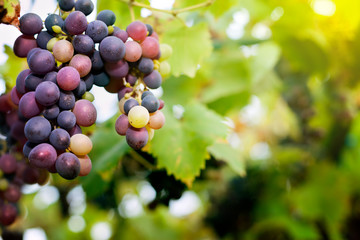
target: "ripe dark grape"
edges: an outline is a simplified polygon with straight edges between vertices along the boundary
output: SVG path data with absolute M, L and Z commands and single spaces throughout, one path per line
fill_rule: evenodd
M 147 35 L 147 36 L 151 36 L 153 32 L 153 27 L 149 24 L 145 24 L 147 29 L 148 34 Z
M 104 64 L 99 51 L 95 51 L 91 58 L 92 64 L 92 71 L 98 72 L 102 70 L 103 70 Z
M 25 82 L 26 77 L 31 73 L 30 69 L 26 69 L 22 71 L 21 71 L 17 77 L 16 82 L 16 87 L 17 91 L 21 94 L 25 94 L 26 93 Z
M 41 143 L 32 149 L 29 155 L 29 161 L 31 165 L 40 168 L 45 168 L 47 169 L 53 166 L 55 162 L 57 157 L 57 153 L 54 147 L 51 145 L 47 143 Z
M 108 30 L 107 26 L 104 22 L 99 20 L 96 20 L 89 23 L 85 32 L 85 34 L 92 38 L 95 43 L 97 43 L 101 42 L 104 38 L 108 36 Z
M 48 73 L 44 76 L 43 81 L 49 81 L 54 83 L 57 84 L 57 79 L 56 81 L 57 76 L 57 72 L 53 71 Z
M 34 90 L 23 95 L 19 102 L 19 112 L 26 118 L 30 118 L 35 116 L 39 114 L 43 110 L 43 106 L 42 106 L 38 103 L 37 102 L 35 98 L 35 94 Z
M 134 21 L 127 26 L 126 30 L 129 36 L 130 37 L 134 40 L 137 41 L 141 41 L 145 40 L 145 39 L 147 35 L 147 28 L 145 24 L 139 21 Z
M 78 35 L 82 33 L 86 30 L 87 26 L 87 21 L 86 17 L 83 12 L 77 11 L 73 11 L 75 12 L 71 12 L 65 20 L 65 27 L 68 33 L 72 35 Z
M 84 95 L 86 91 L 86 83 L 82 80 L 81 80 L 79 85 L 74 91 L 73 89 L 74 94 L 77 98 L 81 98 L 83 94 Z
M 95 48 L 95 44 L 93 40 L 87 35 L 76 35 L 72 42 L 74 49 L 77 53 L 88 55 L 90 55 L 94 52 Z
M 91 63 L 91 59 L 87 56 L 82 54 L 76 54 L 71 60 L 69 64 L 69 66 L 73 67 L 79 72 L 80 76 L 80 77 L 84 77 L 88 74 L 90 73 L 92 65 Z
M 20 30 L 24 35 L 28 35 L 32 36 L 38 33 L 42 30 L 43 24 L 42 20 L 41 19 L 37 14 L 31 13 L 26 13 L 21 17 L 19 21 L 20 23 Z
M 161 86 L 162 80 L 160 73 L 156 70 L 154 70 L 149 74 L 144 77 L 144 82 L 147 86 L 148 87 L 152 89 L 156 89 L 160 87 Z
M 154 68 L 154 64 L 152 59 L 143 57 L 143 58 L 140 59 L 138 66 L 139 71 L 145 74 L 148 74 L 152 72 Z
M 15 220 L 18 213 L 16 208 L 13 204 L 7 203 L 5 204 L 0 205 L 0 223 L 5 226 L 11 225 Z
M 116 20 L 116 17 L 113 11 L 109 10 L 104 10 L 100 12 L 99 12 L 96 19 L 102 21 L 108 26 L 110 26 L 114 24 Z
M 25 87 L 27 91 L 35 91 L 35 90 L 37 87 L 43 80 L 41 76 L 31 73 L 25 79 Z
M 69 110 L 73 108 L 75 104 L 75 97 L 73 93 L 74 92 L 68 91 L 61 91 L 60 93 L 60 97 L 58 103 L 60 109 L 65 110 Z
M 152 92 L 150 91 L 146 91 L 142 93 L 141 99 L 143 100 L 145 97 L 151 95 L 149 96 L 154 96 Z
M 45 74 L 53 70 L 55 66 L 55 59 L 54 57 L 49 51 L 40 49 L 35 52 L 28 58 L 27 59 L 28 64 L 31 71 L 36 74 Z
M 116 93 L 121 90 L 124 86 L 124 83 L 123 78 L 116 78 L 112 77 L 111 76 L 110 81 L 108 85 L 104 87 L 107 92 L 112 93 Z
M 128 74 L 129 70 L 129 66 L 127 62 L 128 61 L 121 60 L 120 61 L 114 62 L 109 62 L 105 64 L 105 69 L 108 74 L 112 77 L 119 78 L 125 77 Z
M 92 89 L 94 82 L 94 76 L 91 74 L 89 74 L 83 78 L 83 80 L 85 83 L 86 87 L 86 91 L 90 91 Z
M 134 86 L 137 80 L 137 77 L 131 74 L 128 74 L 126 77 L 126 82 L 127 82 L 132 86 Z
M 47 141 L 49 136 L 50 136 L 51 130 L 51 125 L 48 120 L 42 117 L 38 116 L 32 118 L 26 123 L 24 131 L 26 138 L 30 141 L 34 143 L 39 143 Z
M 122 41 L 122 40 L 116 37 L 112 36 L 108 36 L 102 40 L 99 46 L 99 51 L 101 56 L 105 61 L 110 62 L 116 62 L 122 59 L 125 55 L 125 45 Z
M 114 30 L 112 34 L 112 36 L 118 37 L 120 39 L 125 43 L 127 41 L 128 37 L 129 37 L 127 32 L 123 30 L 118 27 L 117 28 L 115 25 Z
M 66 179 L 70 180 L 75 178 L 79 175 L 80 171 L 80 162 L 77 156 L 76 156 L 72 153 L 67 152 L 65 153 L 61 153 L 56 160 L 55 167 L 56 165 L 56 170 L 59 174 L 61 176 Z
M 95 123 L 97 116 L 97 112 L 94 106 L 90 101 L 83 99 L 76 101 L 73 111 L 73 112 L 76 117 L 76 123 L 81 126 L 87 127 L 92 125 Z
M 16 202 L 18 202 L 21 196 L 21 192 L 19 187 L 18 186 L 14 184 L 10 184 L 4 193 L 4 197 L 7 201 L 15 203 Z
M 72 10 L 72 7 L 73 9 L 75 5 L 75 1 L 73 0 L 59 0 L 58 2 L 60 9 L 64 11 L 68 11 Z
M 51 38 L 55 37 L 46 31 L 41 31 L 38 35 L 36 41 L 37 45 L 41 48 L 43 49 L 47 49 L 47 45 Z
M 52 146 L 57 150 L 64 150 L 68 148 L 70 144 L 70 136 L 68 132 L 63 129 L 59 128 L 52 131 L 50 135 L 49 140 Z
M 128 87 L 123 87 L 118 93 L 118 100 L 120 100 L 124 97 L 126 93 L 129 93 L 133 91 L 133 89 Z
M 82 132 L 82 131 L 79 125 L 75 125 L 72 129 L 67 132 L 71 135 L 69 136 L 72 136 L 76 134 L 81 134 Z
M 70 111 L 61 111 L 57 118 L 57 124 L 62 128 L 68 130 L 72 129 L 75 126 L 76 122 L 76 118 L 74 114 Z
M 104 72 L 99 72 L 101 73 L 93 74 L 94 80 L 94 84 L 98 86 L 102 86 L 103 87 L 108 85 L 110 81 L 110 77 Z
M 141 105 L 145 107 L 149 112 L 150 113 L 156 112 L 158 109 L 160 104 L 159 103 L 158 99 L 153 95 L 148 95 L 142 99 Z M 124 105 L 124 109 L 125 111 L 125 107 Z
M 73 90 L 79 85 L 80 81 L 80 74 L 74 67 L 68 66 L 60 69 L 57 75 L 57 82 L 60 88 L 66 91 L 70 91 Z
M 60 110 L 58 106 L 56 105 L 54 105 L 49 107 L 45 109 L 44 108 L 43 115 L 44 117 L 49 120 L 53 120 L 57 118 L 60 112 Z
M 37 46 L 37 42 L 33 36 L 24 35 L 20 35 L 16 40 L 14 44 L 13 50 L 15 55 L 22 58 L 26 57 L 30 50 L 36 48 Z
M 128 128 L 126 132 L 126 140 L 129 146 L 136 150 L 139 150 L 147 144 L 148 138 L 148 132 L 146 128 L 145 127 L 141 128 L 135 128 L 131 126 L 131 127 Z
M 125 136 L 126 134 L 127 129 L 130 127 L 127 115 L 123 114 L 119 116 L 115 123 L 115 128 L 116 132 L 120 135 Z
M 10 174 L 15 172 L 17 167 L 16 159 L 13 155 L 9 154 L 2 154 L 4 155 L 0 156 L 0 169 L 6 174 Z
M 16 105 L 18 105 L 21 97 L 22 97 L 22 94 L 18 93 L 17 89 L 15 88 L 17 87 L 13 87 L 13 89 L 11 91 L 11 98 L 12 102 Z
M 59 15 L 55 14 L 50 14 L 45 20 L 45 26 L 48 32 L 50 33 L 54 33 L 53 29 L 51 28 L 54 26 L 58 26 L 62 29 L 64 25 L 64 20 Z
M 131 98 L 127 100 L 126 100 L 124 104 L 124 108 L 125 114 L 129 114 L 128 113 L 132 107 L 137 106 L 139 105 L 138 101 L 132 98 Z
M 86 16 L 90 14 L 91 14 L 94 9 L 94 6 L 91 0 L 77 0 L 75 3 L 75 10 L 83 12 Z
M 44 106 L 50 106 L 55 104 L 58 100 L 60 96 L 60 91 L 57 85 L 54 83 L 50 81 L 43 81 L 45 82 L 41 82 L 37 87 L 35 91 L 35 97 L 37 102 Z
M 28 158 L 29 155 L 32 149 L 36 146 L 38 145 L 35 143 L 33 143 L 29 141 L 28 141 L 24 144 L 23 148 L 23 152 L 24 156 Z

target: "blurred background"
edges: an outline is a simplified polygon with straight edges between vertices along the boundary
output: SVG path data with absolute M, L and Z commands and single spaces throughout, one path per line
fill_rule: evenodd
M 169 61 L 173 73 L 164 80 L 162 87 L 156 94 L 165 101 L 166 126 L 156 132 L 152 143 L 142 151 L 129 150 L 123 138 L 114 132 L 114 122 L 119 114 L 116 95 L 96 87 L 92 90 L 99 118 L 96 126 L 86 130 L 93 140 L 94 148 L 90 156 L 93 162 L 93 169 L 89 176 L 73 181 L 64 180 L 54 174 L 46 186 L 28 185 L 22 189 L 23 195 L 19 204 L 20 216 L 12 226 L 3 230 L 3 238 L 32 240 L 93 239 L 99 240 L 116 239 L 196 239 L 297 240 L 360 240 L 360 160 L 360 87 L 359 83 L 360 71 L 360 0 L 216 0 L 207 6 L 173 16 L 155 9 L 180 9 L 202 3 L 206 0 L 135 0 L 149 7 L 135 7 L 135 18 L 153 25 L 162 42 L 172 46 L 173 54 Z M 11 91 L 19 72 L 26 67 L 26 60 L 17 58 L 12 52 L 12 45 L 20 33 L 14 26 L 0 24 L 0 93 Z M 124 30 L 131 21 L 128 5 L 120 0 L 96 0 L 96 11 L 112 9 L 117 17 L 116 25 Z M 44 18 L 56 9 L 57 2 L 53 0 L 21 0 L 21 13 L 34 12 Z M 88 17 L 88 22 L 96 18 L 95 12 Z

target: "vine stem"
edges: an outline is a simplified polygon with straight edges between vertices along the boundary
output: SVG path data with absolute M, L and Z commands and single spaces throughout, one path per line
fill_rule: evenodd
M 128 3 L 128 5 L 131 17 L 132 22 L 136 21 L 135 20 L 135 15 L 133 5 L 134 7 L 134 0 L 130 0 Z
M 179 9 L 170 10 L 154 8 L 148 5 L 134 1 L 135 0 L 119 0 L 122 2 L 130 4 L 128 5 L 144 8 L 153 11 L 167 13 L 176 17 L 178 14 L 186 12 L 195 10 L 200 8 L 207 7 L 211 5 L 216 1 L 214 0 L 208 0 L 202 3 L 201 3 L 183 8 Z

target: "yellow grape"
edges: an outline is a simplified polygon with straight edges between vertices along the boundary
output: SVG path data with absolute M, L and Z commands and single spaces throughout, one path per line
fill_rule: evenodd
M 151 128 L 147 125 L 146 128 L 148 132 L 149 137 L 148 140 L 149 141 L 151 141 L 152 140 L 154 136 L 155 130 Z
M 167 62 L 169 61 L 164 61 L 160 63 L 159 71 L 162 77 L 166 77 L 170 74 L 171 70 L 171 67 L 169 63 Z
M 89 153 L 93 147 L 91 139 L 87 136 L 83 134 L 74 134 L 70 139 L 70 148 L 73 153 L 78 156 L 83 156 Z
M 145 107 L 141 106 L 136 106 L 132 108 L 131 109 L 128 114 L 129 123 L 134 127 L 137 128 L 141 128 L 145 126 L 146 126 L 149 121 L 149 113 L 147 109 Z
M 163 43 L 161 44 L 160 45 L 160 50 L 161 54 L 160 61 L 166 60 L 167 59 L 172 55 L 172 51 L 173 51 L 171 46 L 167 44 Z

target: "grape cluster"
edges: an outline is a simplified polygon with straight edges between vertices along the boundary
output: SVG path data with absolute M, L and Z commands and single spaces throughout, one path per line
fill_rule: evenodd
M 12 102 L 10 93 L 0 96 L 0 135 L 4 140 L 0 142 L 0 224 L 4 226 L 12 224 L 15 220 L 18 214 L 18 210 L 17 203 L 21 197 L 21 193 L 20 189 L 23 184 L 32 184 L 37 183 L 41 185 L 47 183 L 50 174 L 45 170 L 36 168 L 29 165 L 21 153 L 26 140 L 24 133 L 25 119 L 20 115 L 19 115 L 16 107 Z

